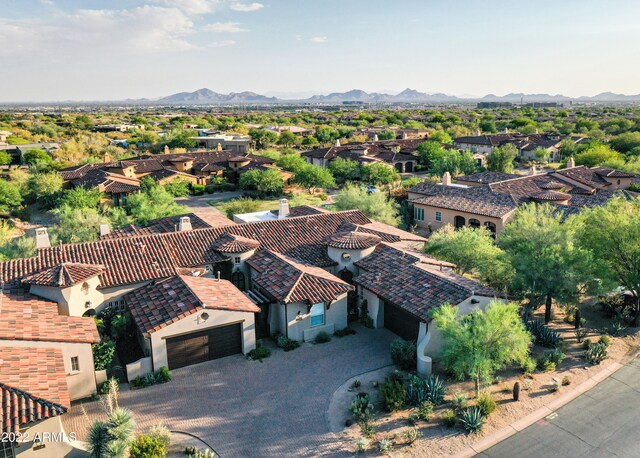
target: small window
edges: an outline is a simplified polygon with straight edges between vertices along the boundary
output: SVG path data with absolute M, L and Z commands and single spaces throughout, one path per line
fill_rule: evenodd
M 77 356 L 73 356 L 75 357 L 71 357 L 71 368 L 72 372 L 79 372 L 80 368 L 79 367 L 79 360 Z
M 0 458 L 14 458 L 15 456 L 12 442 L 7 440 L 3 440 L 1 441 L 0 442 Z
M 237 256 L 239 257 L 235 257 L 234 259 L 234 263 L 236 264 L 240 264 L 241 260 L 241 257 Z
M 424 209 L 422 208 L 414 207 L 414 219 L 420 221 L 424 221 Z
M 86 282 L 85 281 L 82 285 L 82 291 L 85 295 L 88 294 L 89 290 L 89 284 Z
M 343 252 L 341 256 L 343 260 L 347 261 L 351 259 L 351 257 L 350 253 L 346 252 Z
M 480 228 L 481 226 L 481 224 L 479 220 L 473 218 L 469 220 L 469 226 L 473 228 Z
M 435 220 L 440 222 L 441 220 L 442 222 L 442 213 L 440 211 L 436 211 L 435 214 Z
M 320 326 L 325 324 L 325 314 L 324 303 L 318 303 L 311 306 L 310 317 L 310 327 Z

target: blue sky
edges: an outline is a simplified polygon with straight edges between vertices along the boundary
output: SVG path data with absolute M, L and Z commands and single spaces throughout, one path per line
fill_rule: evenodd
M 426 92 L 443 92 L 456 95 L 519 92 L 588 95 L 609 91 L 631 94 L 640 93 L 640 2 L 617 0 L 538 0 L 534 1 L 468 0 L 159 0 L 136 1 L 114 0 L 0 0 L 0 101 L 97 100 L 154 97 L 206 87 L 219 92 L 250 90 L 261 93 L 323 93 L 353 89 L 398 92 L 407 87 Z

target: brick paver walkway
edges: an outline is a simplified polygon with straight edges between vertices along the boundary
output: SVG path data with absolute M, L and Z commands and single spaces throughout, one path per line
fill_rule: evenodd
M 185 431 L 197 435 L 216 449 L 223 458 L 233 457 L 333 456 L 343 454 L 336 451 L 337 436 L 330 433 L 326 415 L 332 393 L 349 378 L 390 364 L 389 345 L 397 337 L 386 329 L 372 330 L 357 326 L 357 334 L 341 338 L 333 337 L 331 342 L 317 345 L 307 344 L 291 352 L 274 349 L 271 357 L 262 362 L 250 361 L 239 355 L 203 363 L 173 371 L 173 380 L 166 384 L 133 391 L 123 386 L 119 405 L 132 409 L 140 431 L 161 422 L 173 430 Z M 70 413 L 62 417 L 67 432 L 75 431 L 83 437 L 91 421 L 102 416 L 99 401 L 84 403 L 89 419 L 85 417 L 79 405 L 74 405 Z

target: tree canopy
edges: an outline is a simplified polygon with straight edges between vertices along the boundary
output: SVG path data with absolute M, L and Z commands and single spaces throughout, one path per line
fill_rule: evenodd
M 22 203 L 22 196 L 19 187 L 14 183 L 10 181 L 6 180 L 0 180 L 0 212 L 6 212 L 20 207 Z
M 23 154 L 23 162 L 26 164 L 33 165 L 39 163 L 48 163 L 52 162 L 52 158 L 48 153 L 43 150 L 39 148 L 34 148 L 29 150 Z
M 471 378 L 475 383 L 477 397 L 479 395 L 480 384 L 490 382 L 495 372 L 514 362 L 522 362 L 527 358 L 531 344 L 531 335 L 526 331 L 516 304 L 506 304 L 499 301 L 491 301 L 483 312 L 479 307 L 467 315 L 460 315 L 457 307 L 444 305 L 434 310 L 432 315 L 434 324 L 442 331 L 444 341 L 442 359 L 446 368 L 459 379 Z
M 396 169 L 385 163 L 373 163 L 369 164 L 365 164 L 361 169 L 361 177 L 364 182 L 375 185 L 385 185 L 394 183 L 400 180 L 400 175 Z
M 335 180 L 329 169 L 321 167 L 317 167 L 310 164 L 305 165 L 307 166 L 301 168 L 295 173 L 294 182 L 307 189 L 311 192 L 316 188 L 329 188 L 335 186 Z
M 554 299 L 563 303 L 574 303 L 586 286 L 595 286 L 592 282 L 593 257 L 590 251 L 575 244 L 575 225 L 569 220 L 563 223 L 562 214 L 548 204 L 540 205 L 532 203 L 520 207 L 512 220 L 507 224 L 498 241 L 498 245 L 504 249 L 515 272 L 512 289 L 520 297 L 529 299 L 529 307 L 536 307 L 543 299 L 546 303 L 545 312 L 545 321 L 550 322 L 552 302 Z
M 329 169 L 338 182 L 345 182 L 360 178 L 361 174 L 361 168 L 358 162 L 351 159 L 346 159 L 338 157 L 330 162 Z
M 621 159 L 622 155 L 607 145 L 601 144 L 597 144 L 574 156 L 576 165 L 583 165 L 589 167 L 593 167 L 608 161 Z
M 161 186 L 157 185 L 152 185 L 145 190 L 128 196 L 127 206 L 127 210 L 136 223 L 145 225 L 151 220 L 188 213 L 188 208 L 175 203 L 174 197 Z
M 276 170 L 263 170 L 253 169 L 241 175 L 239 184 L 241 189 L 250 190 L 256 190 L 260 196 L 265 196 L 270 195 L 277 196 L 281 195 L 284 187 L 284 182 L 281 173 Z
M 393 200 L 389 199 L 386 193 L 378 192 L 369 194 L 363 187 L 354 184 L 348 184 L 334 197 L 334 206 L 337 211 L 359 209 L 373 220 L 396 226 L 399 222 L 398 213 L 398 206 Z
M 513 162 L 517 156 L 518 152 L 517 148 L 513 144 L 509 143 L 495 149 L 487 158 L 487 162 L 488 170 L 496 172 L 511 173 L 513 170 Z
M 636 199 L 628 200 L 621 197 L 610 200 L 607 205 L 583 209 L 581 213 L 576 216 L 577 232 L 577 239 L 581 246 L 589 250 L 592 254 L 591 262 L 595 264 L 595 276 L 612 290 L 616 286 L 622 286 L 626 290 L 630 291 L 635 300 L 633 323 L 634 327 L 640 325 L 640 200 Z

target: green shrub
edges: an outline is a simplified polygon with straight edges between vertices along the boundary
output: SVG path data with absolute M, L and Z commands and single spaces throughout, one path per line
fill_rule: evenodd
M 612 341 L 612 338 L 608 335 L 605 334 L 601 336 L 599 342 L 603 344 L 607 347 L 611 345 Z
M 380 393 L 383 405 L 386 410 L 391 412 L 399 410 L 403 407 L 406 397 L 406 391 L 402 383 L 390 377 L 388 377 L 380 388 Z
M 163 366 L 155 373 L 157 382 L 160 383 L 165 383 L 171 380 L 171 376 L 170 372 L 168 368 Z
M 574 332 L 576 336 L 576 338 L 579 343 L 583 341 L 583 339 L 587 336 L 588 332 L 587 328 L 581 327 L 577 329 L 576 328 Z
M 469 433 L 476 433 L 481 431 L 483 427 L 486 420 L 485 416 L 481 408 L 477 407 L 470 407 L 462 412 L 460 419 L 464 429 Z
M 530 356 L 523 360 L 521 364 L 521 368 L 524 374 L 531 374 L 535 371 L 537 364 L 535 360 Z
M 171 380 L 171 375 L 169 369 L 165 367 L 162 367 L 157 371 L 140 376 L 130 380 L 130 386 L 133 388 L 142 388 L 154 385 L 155 384 L 160 384 L 165 383 Z
M 159 437 L 153 437 L 149 435 L 139 434 L 132 443 L 129 448 L 129 458 L 162 458 L 167 456 L 167 446 Z
M 350 410 L 353 415 L 356 422 L 359 423 L 368 423 L 372 419 L 373 413 L 373 406 L 368 395 L 363 393 L 356 396 L 350 407 Z
M 548 360 L 552 361 L 557 365 L 561 364 L 562 362 L 566 357 L 566 356 L 562 351 L 558 349 L 554 349 L 554 350 L 546 352 L 545 353 L 545 358 Z
M 330 335 L 326 332 L 322 331 L 315 336 L 314 343 L 318 344 L 325 343 L 329 342 L 331 339 Z
M 542 323 L 542 321 L 536 320 L 531 320 L 526 323 L 526 328 L 532 335 L 536 344 L 550 348 L 555 348 L 561 343 L 562 339 L 558 333 Z
M 111 377 L 104 382 L 98 385 L 97 390 L 98 394 L 105 395 L 109 393 L 110 389 L 110 384 L 115 383 L 118 387 L 119 385 L 119 381 L 115 377 Z
M 261 361 L 266 358 L 270 357 L 272 351 L 268 348 L 263 346 L 259 346 L 249 352 L 247 356 L 248 360 L 256 360 Z
M 151 427 L 148 433 L 150 437 L 156 438 L 162 442 L 167 447 L 171 444 L 171 434 L 167 427 L 162 424 L 158 424 Z
M 402 369 L 405 370 L 415 370 L 417 362 L 416 344 L 411 341 L 407 341 L 403 339 L 396 339 L 391 344 L 391 355 L 392 361 Z
M 291 351 L 299 347 L 301 343 L 296 340 L 290 339 L 284 335 L 280 335 L 279 337 L 278 335 L 276 342 L 278 347 L 282 348 L 285 352 Z
M 390 438 L 384 438 L 380 440 L 378 444 L 378 448 L 381 453 L 387 453 L 392 451 L 394 446 L 394 441 Z
M 193 184 L 192 186 L 194 195 L 203 195 L 205 190 L 205 186 L 200 184 Z
M 593 343 L 585 352 L 585 357 L 589 363 L 598 364 L 605 360 L 608 356 L 607 346 L 603 343 L 599 342 L 600 343 Z
M 356 453 L 365 453 L 369 446 L 369 440 L 363 437 L 364 438 L 359 438 L 357 442 L 356 443 Z
M 361 423 L 360 424 L 361 432 L 363 436 L 370 439 L 371 438 L 375 435 L 375 429 L 373 425 L 371 423 L 367 422 L 363 422 Z
M 457 422 L 457 418 L 456 414 L 454 410 L 448 409 L 450 410 L 445 411 L 444 415 L 441 420 L 445 427 L 451 428 L 455 426 Z
M 493 413 L 497 407 L 497 404 L 495 400 L 489 392 L 484 392 L 480 394 L 477 400 L 477 407 L 481 410 L 483 415 L 486 417 Z
M 556 364 L 555 362 L 548 359 L 544 356 L 542 356 L 542 357 L 538 359 L 538 368 L 543 371 L 546 372 L 554 371 L 556 368 Z
M 335 336 L 340 338 L 346 336 L 356 334 L 356 331 L 353 329 L 347 327 L 347 328 L 336 330 L 334 333 Z
M 417 428 L 409 428 L 404 432 L 404 436 L 408 444 L 413 444 L 421 435 L 421 434 Z
M 112 363 L 115 352 L 115 341 L 111 340 L 103 341 L 93 345 L 92 346 L 94 361 L 94 366 L 96 371 L 104 370 L 110 368 Z
M 567 386 L 571 384 L 571 377 L 567 375 L 565 376 L 564 376 L 561 382 L 561 383 L 563 386 Z
M 424 421 L 428 421 L 430 417 L 433 412 L 434 407 L 432 403 L 429 401 L 423 401 L 417 408 L 416 414 L 417 418 Z
M 468 401 L 468 399 L 465 393 L 460 391 L 457 391 L 454 395 L 453 403 L 456 409 L 461 410 L 467 407 Z

